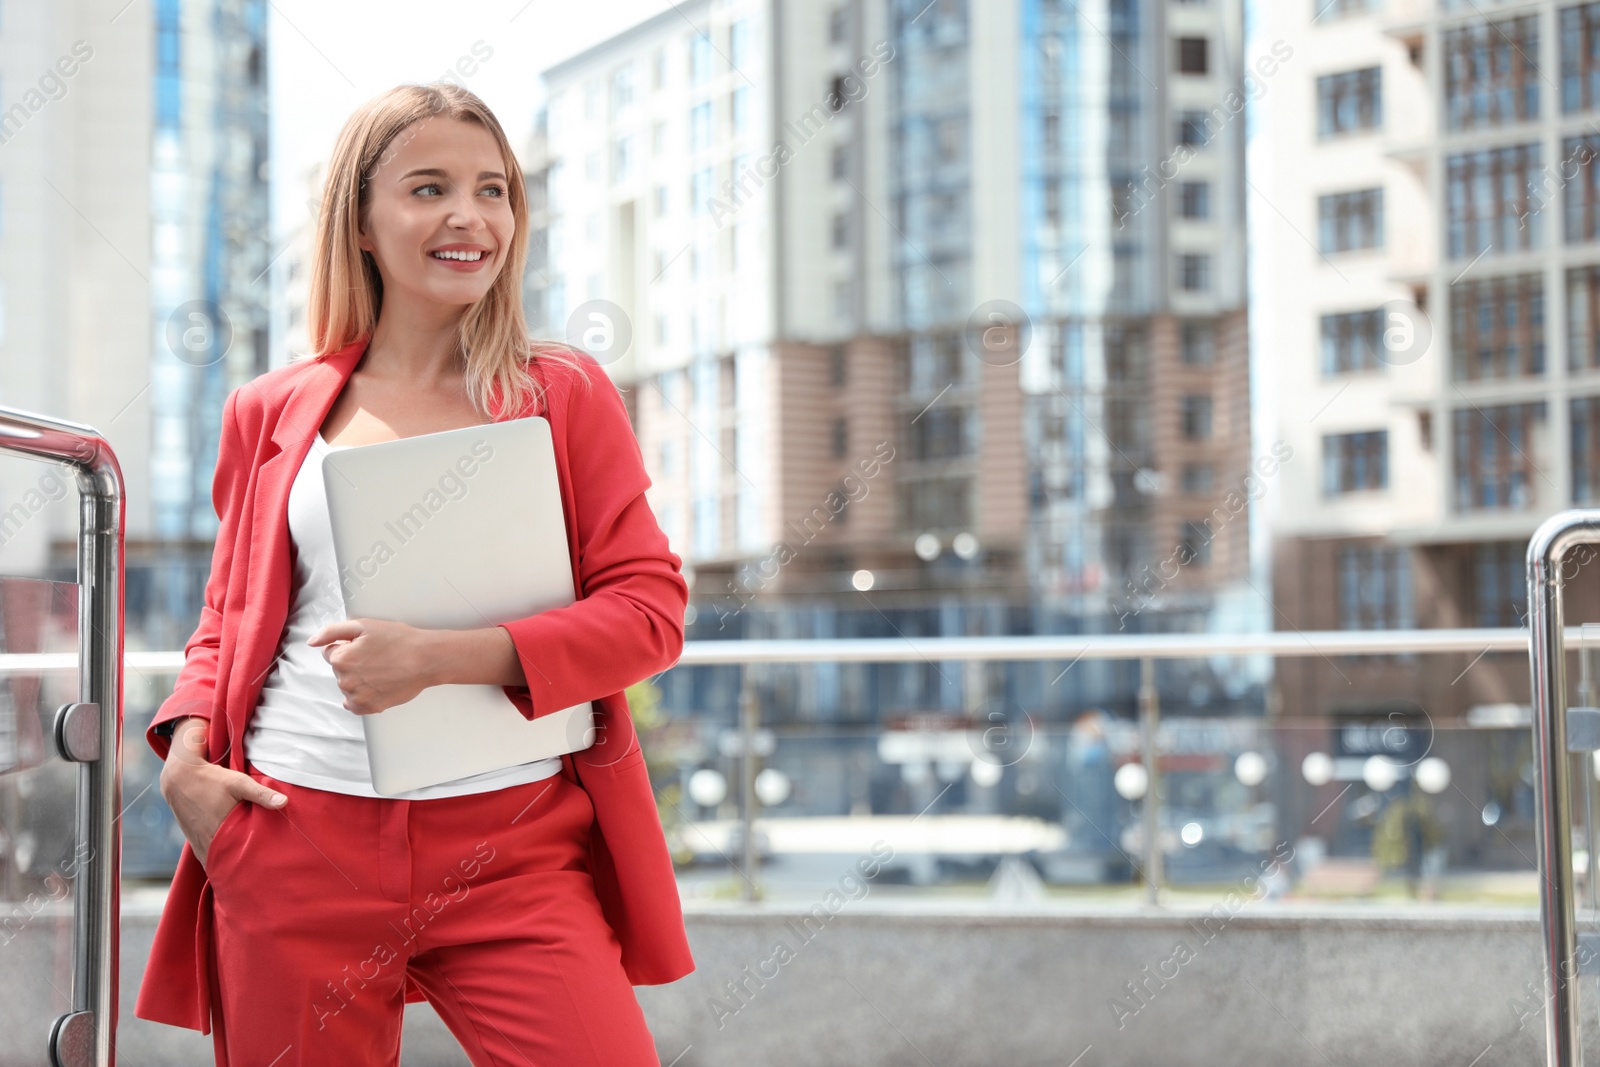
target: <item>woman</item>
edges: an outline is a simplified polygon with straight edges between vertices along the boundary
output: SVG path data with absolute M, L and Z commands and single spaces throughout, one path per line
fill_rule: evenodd
M 230 393 L 226 402 L 213 492 L 220 525 L 202 613 L 172 695 L 158 710 L 146 738 L 165 761 L 160 785 L 186 838 L 134 1009 L 137 1016 L 213 1033 L 218 1064 L 398 1064 L 403 1002 L 429 999 L 475 1063 L 659 1064 L 631 985 L 670 982 L 693 970 L 670 858 L 622 689 L 673 664 L 681 651 L 687 583 L 643 496 L 649 482 L 619 394 L 597 362 L 582 352 L 529 342 L 519 298 L 529 224 L 521 173 L 501 126 L 476 95 L 453 86 L 400 86 L 364 106 L 347 123 L 330 162 L 319 220 L 308 316 L 315 356 L 272 371 Z M 389 620 L 342 617 L 320 470 L 325 451 L 535 414 L 551 420 L 578 600 L 570 606 L 470 631 L 432 631 Z M 358 715 L 379 714 L 435 684 L 498 684 L 528 718 L 595 700 L 597 739 L 589 749 L 383 798 L 371 790 Z

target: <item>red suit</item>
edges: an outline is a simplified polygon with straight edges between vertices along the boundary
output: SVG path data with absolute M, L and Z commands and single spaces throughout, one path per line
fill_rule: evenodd
M 548 402 L 505 416 L 493 405 L 493 419 L 543 414 L 551 424 L 578 601 L 506 624 L 531 686 L 505 690 L 524 715 L 535 716 L 594 700 L 598 733 L 593 747 L 562 757 L 564 777 L 586 793 L 594 811 L 587 858 L 601 910 L 619 945 L 627 981 L 635 985 L 670 983 L 693 970 L 676 880 L 623 688 L 672 667 L 681 653 L 688 591 L 680 566 L 645 499 L 648 477 L 620 395 L 599 363 L 579 353 L 590 387 L 562 366 L 543 370 Z M 220 523 L 203 609 L 172 694 L 156 713 L 146 740 L 164 759 L 170 742 L 154 726 L 182 716 L 206 717 L 208 759 L 246 771 L 243 737 L 284 632 L 291 595 L 291 544 L 287 520 L 288 492 L 318 430 L 367 346 L 364 338 L 341 350 L 272 370 L 229 394 L 224 410 L 213 492 Z M 210 1033 L 214 898 L 208 875 L 186 842 L 161 916 L 135 1007 L 139 1017 Z M 236 856 L 232 825 L 218 828 L 231 874 L 247 870 L 250 856 Z M 254 827 L 267 808 L 224 819 Z M 404 1000 L 424 1000 L 422 989 L 407 975 Z M 292 886 L 282 886 L 285 907 L 298 906 Z

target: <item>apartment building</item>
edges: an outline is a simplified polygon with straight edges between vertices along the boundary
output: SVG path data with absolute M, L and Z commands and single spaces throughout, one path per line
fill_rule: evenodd
M 707 0 L 670 9 L 545 71 L 547 111 L 526 152 L 536 227 L 526 293 L 539 332 L 579 342 L 604 361 L 627 395 L 652 481 L 651 504 L 693 574 L 691 636 L 871 636 L 1217 628 L 1266 611 L 1249 584 L 1250 445 L 1244 263 L 1242 14 L 1237 1 L 1111 0 L 1101 21 L 1077 5 L 1041 0 L 876 0 L 790 5 Z M 970 709 L 995 698 L 1050 713 L 1132 705 L 1132 676 L 1123 665 L 1003 664 L 980 675 L 954 663 L 805 670 L 776 702 L 801 714 L 831 716 Z M 1162 676 L 1191 706 L 1248 706 L 1253 679 L 1199 670 Z
M 1273 563 L 1277 626 L 1302 629 L 1507 626 L 1526 624 L 1526 541 L 1543 518 L 1568 507 L 1590 505 L 1600 491 L 1600 353 L 1594 296 L 1600 275 L 1595 169 L 1600 3 L 1301 0 L 1258 7 L 1261 37 L 1289 40 L 1305 60 L 1263 96 L 1251 159 L 1255 288 L 1254 333 L 1275 433 L 1295 450 L 1281 480 Z M 1515 721 L 1529 701 L 1525 653 L 1366 659 L 1313 657 L 1280 663 L 1278 675 L 1285 714 L 1397 713 L 1480 722 Z M 1568 623 L 1600 617 L 1592 573 L 1577 572 L 1568 589 Z
M 266 369 L 267 264 L 266 4 L 261 0 L 157 0 L 116 9 L 82 0 L 0 5 L 0 396 L 7 405 L 91 425 L 105 435 L 120 459 L 126 502 L 126 649 L 180 649 L 194 630 L 210 569 L 217 523 L 211 493 L 222 408 L 228 391 Z M 48 579 L 7 583 L 4 640 L 8 652 L 70 650 L 78 627 L 75 600 L 65 588 L 78 578 L 80 518 L 71 481 L 55 466 L 17 460 L 0 463 L 6 576 Z M 168 873 L 183 839 L 153 784 L 161 763 L 142 745 L 128 744 L 121 769 L 128 808 L 121 820 L 124 874 Z M 0 722 L 0 761 L 10 765 L 20 738 L 37 741 L 38 714 L 53 691 L 21 676 Z M 135 738 L 164 691 L 160 676 L 128 672 L 126 737 Z M 33 781 L 35 813 L 63 811 L 46 775 Z
M 179 647 L 190 631 L 208 567 L 216 521 L 210 498 L 215 445 L 225 393 L 266 367 L 266 144 L 265 4 L 257 0 L 158 0 L 115 20 L 84 3 L 6 5 L 0 16 L 0 63 L 7 106 L 0 114 L 0 350 L 7 403 L 95 425 L 114 443 L 128 481 L 129 623 L 161 625 L 161 647 Z M 76 568 L 76 513 L 47 522 L 26 524 L 11 541 L 13 574 Z

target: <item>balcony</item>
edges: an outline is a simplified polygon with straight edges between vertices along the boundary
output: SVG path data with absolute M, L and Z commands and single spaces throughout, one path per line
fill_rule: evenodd
M 1275 1063 L 1296 1029 L 1339 1062 L 1358 1062 L 1346 1038 L 1329 1039 L 1352 1004 L 1363 1016 L 1362 1056 L 1425 1063 L 1467 1062 L 1491 1042 L 1528 1062 L 1539 1052 L 1538 1027 L 1511 1030 L 1500 1015 L 1536 971 L 1538 887 L 1530 781 L 1531 734 L 1515 703 L 1451 718 L 1305 714 L 1214 715 L 1174 689 L 1195 667 L 1311 663 L 1412 653 L 1470 671 L 1526 670 L 1527 630 L 1422 631 L 690 642 L 672 672 L 629 691 L 675 863 L 697 970 L 672 986 L 638 990 L 664 1062 L 810 1064 L 810 1019 L 829 1017 L 828 1056 L 838 1062 L 899 1063 L 917 1047 L 939 1064 L 1027 1062 L 1047 1046 L 1066 1063 L 1093 1048 L 1113 1062 Z M 131 997 L 180 837 L 152 783 L 159 766 L 142 742 L 142 727 L 182 662 L 181 651 L 133 651 L 125 759 L 124 999 Z M 979 667 L 1007 663 L 1037 668 L 1050 689 L 1088 670 L 1123 667 L 1137 715 L 1046 712 L 1050 702 L 989 698 Z M 914 664 L 936 685 L 882 722 L 851 722 L 852 668 Z M 130 1062 L 209 1062 L 209 1039 L 123 1016 L 119 1045 Z M 0 778 L 0 806 L 32 813 L 44 835 L 61 834 L 60 779 L 40 769 Z M 716 676 L 741 713 L 664 717 L 650 708 L 677 674 Z M 40 712 L 71 689 L 71 653 L 0 656 L 11 682 L 34 680 Z M 407 1062 L 459 1062 L 436 1015 L 420 1004 L 407 1014 Z M 4 874 L 15 895 L 39 890 L 48 852 L 24 866 L 7 854 Z M 763 720 L 762 709 L 844 708 L 835 721 Z M 1588 685 L 1600 634 L 1572 627 Z M 1583 897 L 1591 841 L 1581 828 L 1575 841 Z M 1391 988 L 1397 951 L 1409 960 L 1404 997 Z M 1171 1027 L 1183 1027 L 1188 1058 L 1175 1056 Z

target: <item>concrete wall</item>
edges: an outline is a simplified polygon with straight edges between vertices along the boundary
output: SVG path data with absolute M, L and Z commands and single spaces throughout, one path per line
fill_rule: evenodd
M 1286 909 L 1248 901 L 1215 909 L 1173 908 L 1160 913 L 1063 913 L 892 909 L 862 900 L 812 922 L 809 941 L 797 930 L 804 913 L 796 909 L 694 909 L 687 920 L 699 969 L 673 986 L 638 988 L 664 1066 L 697 1067 L 823 1064 L 1054 1067 L 1327 1064 L 1403 1063 L 1419 1067 L 1542 1063 L 1544 1043 L 1540 1004 L 1538 923 L 1529 911 Z M 210 1038 L 132 1018 L 131 1009 L 155 917 L 134 914 L 125 919 L 120 1044 L 125 1064 L 211 1064 Z M 430 1008 L 414 1005 L 407 1013 L 403 1062 L 409 1066 L 468 1063 Z M 1600 1034 L 1591 1004 L 1583 1009 L 1589 1048 Z M 1126 991 L 1130 981 L 1146 989 L 1142 1003 Z M 27 1035 L 8 1025 L 5 1045 Z M 744 984 L 739 998 L 729 993 L 729 982 Z

